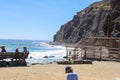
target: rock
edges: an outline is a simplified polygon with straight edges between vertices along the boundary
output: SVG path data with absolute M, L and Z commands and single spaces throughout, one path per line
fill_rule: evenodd
M 120 24 L 120 0 L 102 0 L 104 1 L 96 2 L 94 3 L 89 6 L 83 10 L 79 12 L 77 12 L 77 13 L 73 18 L 73 19 L 66 23 L 61 26 L 61 27 L 54 36 L 54 42 L 58 42 L 71 43 L 75 43 L 79 42 L 82 38 L 87 37 L 92 37 L 90 36 L 96 37 L 94 36 L 100 37 L 111 36 L 112 30 L 113 32 L 116 28 L 119 32 L 120 30 L 120 26 L 119 28 Z

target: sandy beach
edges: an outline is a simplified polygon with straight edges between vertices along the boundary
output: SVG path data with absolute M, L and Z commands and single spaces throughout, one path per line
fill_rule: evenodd
M 25 67 L 6 67 L 0 68 L 0 80 L 66 80 L 66 75 L 64 71 L 64 69 L 67 65 L 50 64 L 45 64 L 43 65 L 40 64 L 36 65 L 32 65 Z M 120 63 L 116 62 L 99 62 L 95 61 L 95 62 L 92 63 L 94 64 L 85 64 L 73 65 L 69 65 L 73 67 L 75 72 L 78 74 L 79 78 L 79 80 L 116 80 L 116 78 L 120 78 Z

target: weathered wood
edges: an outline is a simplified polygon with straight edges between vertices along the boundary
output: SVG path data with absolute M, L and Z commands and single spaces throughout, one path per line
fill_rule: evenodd
M 8 58 L 15 59 L 23 59 L 24 60 L 28 57 L 29 53 L 30 52 L 0 52 L 0 60 L 5 59 L 10 59 Z
M 27 62 L 24 60 L 28 57 L 29 53 L 30 52 L 0 52 L 0 67 L 5 67 L 10 66 L 8 67 L 15 66 L 27 66 Z M 11 61 L 7 61 L 3 59 L 11 59 Z

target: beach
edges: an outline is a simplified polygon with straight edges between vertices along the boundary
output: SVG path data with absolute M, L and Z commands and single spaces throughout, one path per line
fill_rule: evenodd
M 4 67 L 0 68 L 0 80 L 66 80 L 66 75 L 64 70 L 67 65 L 59 65 L 55 63 L 51 64 L 44 64 L 30 65 L 26 67 Z M 79 80 L 117 80 L 115 79 L 120 78 L 120 63 L 118 62 L 105 62 L 101 61 L 101 62 L 96 61 L 94 62 L 92 63 L 94 64 L 85 64 L 69 65 L 73 67 L 74 71 L 78 74 L 79 78 Z

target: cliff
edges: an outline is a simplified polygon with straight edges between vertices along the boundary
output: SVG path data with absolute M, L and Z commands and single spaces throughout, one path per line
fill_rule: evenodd
M 94 3 L 89 6 L 83 10 L 79 12 L 74 16 L 72 20 L 62 25 L 60 29 L 54 36 L 54 42 L 59 42 L 72 43 L 76 43 L 82 39 L 82 38 L 87 37 L 95 36 L 99 37 L 112 36 L 116 30 L 119 31 L 120 31 L 120 0 L 102 0 L 104 1 L 96 2 Z

